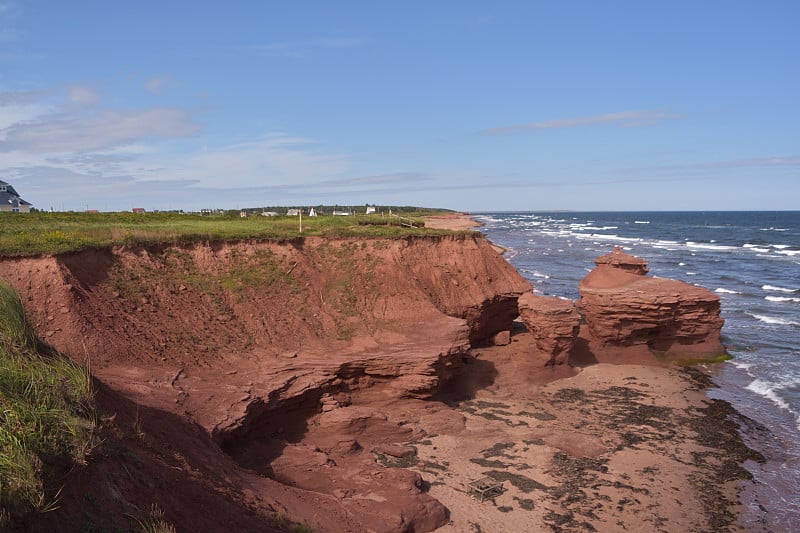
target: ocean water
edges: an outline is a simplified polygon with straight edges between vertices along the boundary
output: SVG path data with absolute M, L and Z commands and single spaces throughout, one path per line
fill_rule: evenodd
M 675 279 L 706 288 L 719 296 L 725 324 L 722 331 L 723 341 L 733 360 L 708 366 L 719 388 L 711 390 L 708 395 L 729 401 L 738 411 L 757 422 L 747 434 L 748 443 L 768 457 L 765 464 L 746 464 L 757 482 L 754 490 L 746 490 L 742 496 L 745 507 L 742 522 L 751 531 L 800 531 L 800 212 L 566 212 L 562 213 L 478 213 L 475 218 L 486 225 L 480 229 L 491 241 L 508 249 L 507 259 L 531 282 L 536 293 L 577 299 L 577 284 L 594 266 L 593 259 L 618 247 L 649 262 L 650 275 Z

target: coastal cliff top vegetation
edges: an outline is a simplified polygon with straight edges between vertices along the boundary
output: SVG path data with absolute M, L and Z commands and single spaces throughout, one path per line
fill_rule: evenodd
M 452 213 L 448 211 L 419 208 L 401 208 L 390 215 L 386 212 L 377 214 L 340 216 L 324 215 L 311 217 L 303 213 L 301 234 L 299 216 L 261 216 L 261 211 L 242 217 L 239 210 L 204 214 L 186 214 L 169 212 L 149 213 L 88 213 L 70 212 L 0 213 L 0 256 L 25 256 L 71 252 L 83 249 L 125 245 L 149 245 L 249 239 L 269 239 L 284 240 L 302 236 L 386 238 L 397 238 L 412 235 L 441 235 L 457 233 L 452 231 L 424 228 L 424 217 Z
M 19 296 L 11 287 L 0 281 L 0 530 L 5 530 L 10 521 L 32 510 L 46 511 L 58 504 L 58 484 L 53 485 L 52 473 L 65 465 L 82 463 L 93 446 L 94 406 L 94 394 L 92 381 L 86 369 L 66 357 L 54 352 L 39 341 L 26 318 Z

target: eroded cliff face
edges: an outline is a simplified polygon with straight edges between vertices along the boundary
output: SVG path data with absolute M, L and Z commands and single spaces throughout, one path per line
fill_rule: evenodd
M 285 242 L 248 242 L 86 251 L 66 256 L 0 260 L 0 275 L 18 290 L 40 336 L 54 347 L 91 366 L 93 374 L 128 401 L 199 424 L 217 448 L 206 450 L 210 457 L 217 452 L 269 480 L 332 496 L 319 505 L 329 518 L 345 512 L 346 523 L 392 531 L 429 531 L 445 522 L 447 511 L 421 490 L 421 481 L 407 472 L 378 472 L 368 451 L 375 445 L 400 441 L 410 432 L 424 432 L 424 426 L 412 426 L 401 416 L 386 414 L 380 406 L 413 398 L 428 398 L 461 370 L 467 348 L 509 328 L 517 313 L 517 297 L 531 288 L 480 234 L 466 236 L 360 240 L 308 238 Z M 268 508 L 297 509 L 303 495 L 283 493 L 279 502 L 272 500 Z
M 581 316 L 577 311 L 573 301 L 553 297 L 541 296 L 529 292 L 519 297 L 518 304 L 520 316 L 527 328 L 532 334 L 539 350 L 550 355 L 547 365 L 561 365 L 567 363 L 580 330 Z

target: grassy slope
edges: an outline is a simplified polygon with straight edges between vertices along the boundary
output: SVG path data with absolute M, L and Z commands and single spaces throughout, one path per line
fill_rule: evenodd
M 25 318 L 21 301 L 15 291 L 0 281 L 0 531 L 12 520 L 31 510 L 46 510 L 54 505 L 57 498 L 58 482 L 52 475 L 57 468 L 83 461 L 92 446 L 94 402 L 91 378 L 87 371 L 66 357 L 51 353 L 39 342 Z
M 130 213 L 40 213 L 0 213 L 0 256 L 21 256 L 48 253 L 52 254 L 117 245 L 127 245 L 246 239 L 291 239 L 299 236 L 366 237 L 398 237 L 423 234 L 427 235 L 452 233 L 445 230 L 430 230 L 419 227 L 403 227 L 397 218 L 377 215 L 303 217 L 303 233 L 299 233 L 299 221 L 297 217 L 273 217 L 251 216 L 244 218 L 224 216 L 206 216 L 165 213 L 134 214 Z M 425 225 L 420 218 L 412 218 L 417 226 Z

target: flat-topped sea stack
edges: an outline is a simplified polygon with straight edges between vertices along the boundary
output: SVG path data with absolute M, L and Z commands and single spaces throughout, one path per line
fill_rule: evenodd
M 554 297 L 540 296 L 530 292 L 519 297 L 518 304 L 520 317 L 534 337 L 537 348 L 551 356 L 546 365 L 558 365 L 566 363 L 579 332 L 581 319 L 573 301 Z
M 720 333 L 723 323 L 720 313 L 719 298 L 707 290 L 676 280 L 646 277 L 647 263 L 642 259 L 626 254 L 618 246 L 614 251 L 597 259 L 595 268 L 579 284 L 580 298 L 576 304 L 584 317 L 589 342 L 601 347 L 592 352 L 613 354 L 613 348 L 635 347 L 646 348 L 655 353 L 678 357 L 710 357 L 725 353 L 720 341 Z

